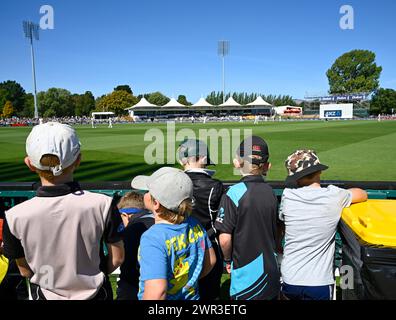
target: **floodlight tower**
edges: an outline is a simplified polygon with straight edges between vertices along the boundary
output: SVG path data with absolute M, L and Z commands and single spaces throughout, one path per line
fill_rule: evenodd
M 35 63 L 33 45 L 33 37 L 37 42 L 39 39 L 39 25 L 34 23 L 30 21 L 23 21 L 23 28 L 25 35 L 25 37 L 29 39 L 30 41 L 31 50 L 32 72 L 33 77 L 34 95 L 34 118 L 38 118 L 39 117 L 38 113 L 37 96 L 36 82 L 35 67 Z
M 219 41 L 218 42 L 218 53 L 219 55 L 222 59 L 222 71 L 223 89 L 223 104 L 225 101 L 225 56 L 229 54 L 230 43 L 226 40 L 221 40 Z

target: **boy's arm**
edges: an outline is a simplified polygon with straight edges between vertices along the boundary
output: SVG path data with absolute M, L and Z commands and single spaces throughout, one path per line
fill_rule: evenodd
M 107 246 L 108 251 L 107 268 L 107 273 L 110 274 L 115 270 L 123 263 L 125 255 L 124 246 L 122 236 L 118 231 L 119 226 L 123 223 L 120 214 L 116 205 L 115 201 L 113 201 L 110 208 L 107 218 L 104 233 L 104 240 Z
M 166 300 L 167 294 L 167 280 L 165 279 L 155 279 L 151 280 L 146 280 L 144 286 L 143 300 Z
M 116 270 L 123 263 L 125 255 L 124 249 L 124 245 L 123 241 L 118 241 L 120 242 L 112 243 L 107 243 L 108 254 L 107 265 L 107 273 L 110 274 Z
M 367 192 L 359 188 L 350 188 L 352 189 L 348 189 L 352 194 L 352 202 L 350 203 L 357 203 L 366 201 L 368 199 L 368 195 Z
M 144 290 L 141 299 L 146 300 L 165 300 L 167 297 L 168 267 L 168 257 L 167 250 L 161 240 L 157 237 L 156 233 L 152 233 L 146 232 L 141 238 L 138 258 L 140 266 L 140 281 L 144 283 L 144 288 L 139 288 Z
M 200 278 L 202 278 L 209 274 L 211 270 L 212 270 L 216 263 L 216 256 L 215 252 L 213 248 L 210 248 L 205 251 L 204 263 L 203 268 L 201 273 Z
M 20 258 L 15 260 L 20 273 L 22 276 L 30 279 L 34 274 L 32 270 L 30 268 L 25 258 Z
M 220 246 L 222 250 L 224 259 L 225 261 L 229 261 L 231 260 L 232 250 L 232 235 L 227 233 L 221 233 L 219 237 Z
M 232 235 L 234 231 L 236 225 L 237 217 L 237 208 L 233 201 L 229 198 L 227 194 L 224 194 L 221 201 L 220 206 L 219 213 L 215 225 L 216 229 L 220 232 L 219 238 L 220 246 L 223 253 L 223 259 L 227 262 L 226 267 L 227 271 L 230 273 L 231 269 L 232 249 Z

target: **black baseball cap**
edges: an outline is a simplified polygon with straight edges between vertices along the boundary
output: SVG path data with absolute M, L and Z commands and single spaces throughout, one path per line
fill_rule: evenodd
M 258 165 L 268 162 L 269 156 L 269 149 L 267 144 L 265 140 L 258 136 L 252 136 L 243 140 L 237 150 L 237 155 L 253 164 Z

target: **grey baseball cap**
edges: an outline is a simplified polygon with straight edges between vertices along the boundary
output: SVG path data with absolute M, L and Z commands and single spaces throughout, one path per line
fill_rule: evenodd
M 206 165 L 215 165 L 211 160 L 209 156 L 209 152 L 208 147 L 204 141 L 197 139 L 186 139 L 179 145 L 178 152 L 178 156 L 179 160 L 180 160 L 191 157 L 207 157 Z
M 166 208 L 172 211 L 177 211 L 181 203 L 188 198 L 193 199 L 193 185 L 191 179 L 180 169 L 169 167 L 163 167 L 156 171 L 150 176 L 145 176 L 141 175 L 134 178 L 131 183 L 132 188 L 136 189 L 149 191 L 152 196 L 157 200 Z

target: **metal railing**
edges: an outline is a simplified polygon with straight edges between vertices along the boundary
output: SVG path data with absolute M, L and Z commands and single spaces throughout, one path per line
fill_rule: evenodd
M 36 182 L 2 182 L 0 185 L 0 215 L 6 210 L 24 201 L 32 198 L 36 195 L 36 191 L 40 184 Z M 327 186 L 331 184 L 344 188 L 351 188 L 356 187 L 364 189 L 367 191 L 370 199 L 396 199 L 396 182 L 365 182 L 343 181 L 323 181 L 321 186 Z M 129 181 L 125 181 L 121 182 L 81 182 L 80 185 L 85 190 L 106 194 L 113 197 L 119 197 L 131 190 L 130 183 Z M 281 196 L 285 185 L 283 181 L 268 181 L 278 198 Z M 224 185 L 228 187 L 236 183 L 238 181 L 224 181 Z

